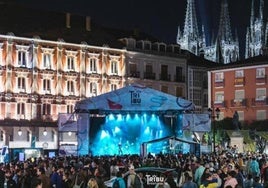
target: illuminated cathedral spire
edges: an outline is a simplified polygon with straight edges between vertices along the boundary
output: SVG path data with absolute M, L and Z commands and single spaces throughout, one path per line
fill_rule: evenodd
M 182 47 L 180 48 L 185 49 L 197 55 L 203 53 L 205 58 L 214 62 L 229 63 L 235 61 L 239 59 L 239 44 L 237 38 L 234 41 L 232 34 L 227 0 L 222 0 L 221 6 L 221 10 L 219 26 L 218 34 L 215 36 L 217 37 L 212 40 L 211 44 L 206 45 L 207 42 L 205 41 L 206 37 L 205 36 L 204 29 L 202 26 L 202 33 L 200 36 L 196 15 L 195 4 L 195 0 L 187 0 L 187 7 L 185 20 L 183 34 L 179 28 L 177 38 L 177 43 Z
M 187 7 L 185 19 L 183 32 L 180 31 L 180 28 L 178 28 L 177 41 L 177 42 L 181 47 L 181 49 L 184 49 L 189 51 L 196 55 L 199 55 L 200 49 L 200 47 L 204 44 L 202 44 L 204 40 L 203 41 L 202 37 L 199 32 L 198 23 L 196 15 L 195 4 L 195 0 L 187 0 Z
M 264 22 L 263 14 L 264 8 L 264 1 L 260 0 L 259 7 L 259 12 L 258 16 L 255 16 L 254 8 L 254 0 L 252 0 L 250 23 L 249 27 L 247 28 L 246 39 L 245 54 L 245 58 L 247 58 L 257 56 L 263 54 L 263 50 L 268 44 L 267 37 L 268 39 L 268 22 Z
M 221 10 L 219 27 L 218 34 L 217 38 L 220 43 L 221 47 L 221 52 L 223 61 L 222 63 L 226 64 L 232 62 L 233 62 L 239 59 L 239 44 L 237 38 L 234 40 L 232 33 L 229 13 L 227 0 L 223 0 L 221 4 Z M 219 62 L 218 59 L 217 62 Z M 218 53 L 220 52 L 215 52 Z

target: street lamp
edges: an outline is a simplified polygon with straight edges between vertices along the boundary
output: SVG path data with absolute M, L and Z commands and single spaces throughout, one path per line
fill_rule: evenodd
M 220 109 L 218 108 L 215 109 L 215 112 L 214 111 L 214 109 L 210 109 L 209 107 L 208 111 L 211 112 L 212 117 L 211 115 L 211 117 L 213 121 L 213 152 L 216 153 L 216 122 L 215 118 L 218 119 L 219 119 L 220 111 Z M 216 115 L 215 113 L 216 112 Z
M 43 133 L 44 136 L 47 136 L 47 131 L 45 126 Z
M 21 128 L 19 128 L 18 133 L 19 137 L 20 136 L 22 135 L 22 131 Z

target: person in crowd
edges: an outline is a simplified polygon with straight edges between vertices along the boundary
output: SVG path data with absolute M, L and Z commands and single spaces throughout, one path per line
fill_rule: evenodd
M 31 183 L 31 187 L 29 188 L 42 188 L 42 183 L 41 179 L 37 178 L 33 178 Z
M 188 172 L 184 172 L 185 181 L 184 182 L 182 186 L 182 188 L 198 188 L 197 184 L 194 182 L 193 183 L 193 178 L 192 177 Z
M 226 180 L 224 184 L 224 188 L 228 187 L 226 186 L 231 186 L 232 188 L 236 188 L 236 187 L 238 184 L 236 177 L 235 179 L 236 173 L 234 170 L 230 170 L 232 171 L 228 171 Z
M 11 188 L 17 188 L 16 182 L 12 179 L 12 175 L 10 169 L 6 169 L 5 174 L 4 187 Z
M 253 179 L 251 174 L 248 174 L 246 179 L 245 180 L 244 184 L 244 188 L 252 188 L 253 186 Z
M 201 184 L 201 178 L 205 170 L 205 167 L 203 165 L 203 161 L 199 160 L 197 162 L 196 160 L 196 165 L 197 165 L 194 176 L 194 180 L 197 184 L 199 187 Z
M 51 183 L 52 187 L 57 187 L 55 188 L 62 187 L 62 179 L 61 175 L 58 170 L 59 170 L 57 166 L 58 165 L 53 165 L 52 169 L 52 173 L 50 177 L 50 185 Z
M 37 167 L 37 177 L 41 180 L 42 184 L 42 188 L 51 188 L 50 181 L 49 177 L 47 175 L 46 177 L 45 170 L 43 167 L 39 167 L 38 169 Z
M 260 175 L 260 169 L 259 164 L 256 159 L 256 156 L 253 156 L 250 162 L 248 167 L 250 168 L 248 170 L 250 174 L 252 174 L 254 180 L 255 177 L 259 177 Z
M 123 178 L 123 175 L 121 171 L 118 171 L 116 175 L 116 179 L 114 180 L 112 188 L 113 187 L 122 188 L 126 188 L 126 184 Z
M 69 173 L 70 172 L 67 171 L 63 172 L 62 181 L 63 181 L 62 184 L 62 188 L 71 188 L 72 183 L 70 178 L 69 177 Z
M 216 177 L 213 176 L 215 175 L 209 172 L 208 173 L 204 173 L 204 180 L 205 181 L 201 182 L 200 188 L 217 188 L 218 186 L 217 180 Z
M 256 188 L 263 188 L 263 186 L 260 181 L 261 179 L 261 178 L 257 176 L 254 178 L 253 187 Z
M 90 178 L 87 184 L 88 188 L 99 188 L 97 180 L 94 178 Z
M 181 187 L 182 187 L 182 186 L 185 182 L 186 181 L 185 174 L 186 172 L 189 176 L 193 177 L 193 174 L 191 165 L 189 163 L 185 164 L 185 165 L 181 173 L 179 180 L 178 186 Z

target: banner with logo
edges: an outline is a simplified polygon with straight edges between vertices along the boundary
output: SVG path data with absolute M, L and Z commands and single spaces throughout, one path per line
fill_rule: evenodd
M 211 131 L 211 119 L 209 118 L 209 114 L 183 114 L 183 124 L 182 128 L 183 132 L 185 130 L 196 132 L 207 132 Z

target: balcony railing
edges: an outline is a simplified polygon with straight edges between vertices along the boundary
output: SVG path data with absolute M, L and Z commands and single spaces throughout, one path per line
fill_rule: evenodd
M 171 77 L 170 74 L 160 74 L 159 76 L 160 80 L 167 81 L 171 81 Z
M 144 79 L 148 79 L 155 80 L 155 73 L 149 72 L 144 72 Z
M 225 80 L 223 79 L 221 80 L 219 80 L 215 81 L 215 87 L 224 87 L 225 83 Z
M 245 85 L 245 77 L 238 77 L 237 78 L 236 77 L 234 81 L 236 82 L 233 84 L 238 85 Z
M 256 84 L 264 84 L 268 81 L 265 80 L 267 80 L 267 76 L 266 75 L 262 77 L 256 77 Z
M 185 76 L 177 75 L 174 76 L 174 81 L 177 82 L 185 82 Z
M 129 77 L 138 78 L 140 78 L 140 72 L 136 71 L 132 71 L 131 73 L 130 71 Z
M 247 104 L 247 99 L 233 99 L 235 100 L 231 100 L 231 107 L 245 107 Z
M 268 98 L 266 97 L 264 98 L 253 98 L 252 100 L 252 104 L 251 102 L 252 106 L 259 106 L 268 105 Z
M 214 101 L 214 108 L 220 108 L 225 107 L 225 101 Z

